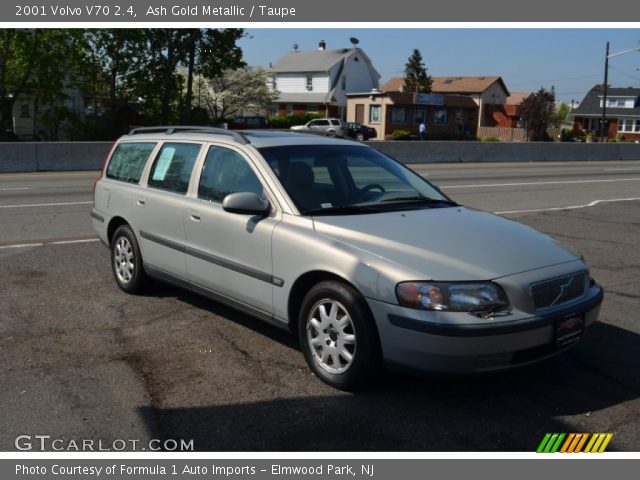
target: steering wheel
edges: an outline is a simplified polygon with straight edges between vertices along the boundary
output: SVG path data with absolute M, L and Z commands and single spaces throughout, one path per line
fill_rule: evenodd
M 381 191 L 381 193 L 385 193 L 386 189 L 381 185 L 376 183 L 366 185 L 360 189 L 360 193 L 363 194 L 367 193 L 371 190 L 377 189 Z

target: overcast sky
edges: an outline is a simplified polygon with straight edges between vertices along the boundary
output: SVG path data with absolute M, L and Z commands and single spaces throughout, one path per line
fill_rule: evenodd
M 248 64 L 268 67 L 270 62 L 275 63 L 279 57 L 293 49 L 293 43 L 298 44 L 300 50 L 316 49 L 320 40 L 325 40 L 328 48 L 351 47 L 350 37 L 357 37 L 360 46 L 371 59 L 383 82 L 394 76 L 402 76 L 405 64 L 414 47 L 421 51 L 429 74 L 434 76 L 501 75 L 510 91 L 534 91 L 542 87 L 549 89 L 553 84 L 559 101 L 581 100 L 592 86 L 603 81 L 605 49 L 606 42 L 611 41 L 611 54 L 640 46 L 640 29 L 567 28 L 547 29 L 507 29 L 489 28 L 467 29 L 403 29 L 395 28 L 291 29 L 277 28 L 269 29 L 247 28 L 247 37 L 240 41 Z M 633 52 L 610 58 L 609 84 L 617 87 L 640 86 L 640 52 Z

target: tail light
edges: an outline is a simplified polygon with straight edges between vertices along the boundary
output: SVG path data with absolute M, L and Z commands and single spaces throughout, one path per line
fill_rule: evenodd
M 103 178 L 105 171 L 105 169 L 107 162 L 111 155 L 116 145 L 116 142 L 114 142 L 105 157 L 103 161 L 99 176 L 96 179 L 93 184 L 93 189 L 94 203 L 95 205 L 95 194 L 97 183 L 99 180 Z

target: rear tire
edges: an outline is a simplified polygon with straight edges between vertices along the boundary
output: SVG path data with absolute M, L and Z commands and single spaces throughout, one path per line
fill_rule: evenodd
M 149 282 L 144 271 L 142 259 L 137 239 L 133 231 L 129 225 L 122 225 L 114 233 L 111 243 L 111 264 L 114 277 L 119 288 L 128 293 L 133 294 L 141 294 Z
M 370 384 L 378 375 L 382 364 L 379 338 L 372 316 L 364 298 L 352 287 L 336 281 L 324 281 L 314 286 L 305 296 L 299 314 L 298 330 L 300 343 L 307 362 L 312 371 L 323 381 L 333 387 L 344 390 L 354 390 Z

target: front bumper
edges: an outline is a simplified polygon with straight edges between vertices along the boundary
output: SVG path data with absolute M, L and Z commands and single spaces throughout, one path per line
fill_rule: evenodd
M 404 369 L 445 373 L 468 373 L 506 369 L 542 360 L 566 350 L 571 347 L 557 347 L 555 340 L 555 325 L 557 320 L 573 314 L 584 314 L 585 328 L 596 321 L 603 298 L 603 289 L 598 285 L 593 285 L 581 300 L 542 315 L 520 317 L 511 320 L 502 318 L 498 315 L 492 319 L 481 319 L 469 313 L 433 312 L 411 309 L 370 299 L 366 299 L 374 316 L 378 330 L 385 362 L 388 366 Z

